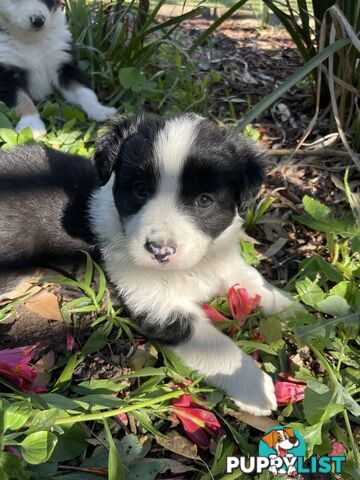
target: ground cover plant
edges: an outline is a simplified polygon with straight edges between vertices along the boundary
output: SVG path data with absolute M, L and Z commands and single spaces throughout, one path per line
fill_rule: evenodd
M 14 292 L 0 306 L 0 479 L 75 480 L 108 479 L 195 479 L 270 478 L 270 474 L 255 475 L 225 474 L 226 456 L 256 454 L 261 433 L 278 424 L 292 426 L 306 439 L 307 455 L 345 454 L 347 459 L 341 479 L 359 478 L 359 387 L 360 240 L 359 174 L 355 163 L 341 145 L 328 107 L 320 105 L 318 120 L 308 137 L 311 145 L 289 160 L 290 154 L 307 129 L 315 109 L 313 77 L 302 83 L 300 74 L 276 98 L 266 100 L 244 133 L 271 149 L 267 168 L 268 184 L 245 218 L 246 234 L 239 247 L 247 261 L 256 266 L 275 283 L 293 293 L 307 311 L 295 311 L 285 319 L 275 315 L 266 319 L 258 306 L 258 298 L 249 298 L 246 290 L 233 285 L 226 298 L 215 299 L 204 308 L 211 321 L 233 338 L 239 347 L 250 354 L 275 381 L 279 408 L 272 418 L 256 418 L 237 411 L 230 399 L 188 370 L 164 346 L 147 340 L 119 303 L 99 266 L 86 253 L 80 272 L 40 272 L 39 277 Z M 299 62 L 294 45 L 283 29 L 244 24 L 242 19 L 203 20 L 199 8 L 172 18 L 159 17 L 158 4 L 153 4 L 139 25 L 136 21 L 147 5 L 105 3 L 67 0 L 67 10 L 83 67 L 88 71 L 103 100 L 116 106 L 120 113 L 132 113 L 141 108 L 155 114 L 192 110 L 226 124 L 237 124 L 242 114 L 250 112 L 243 125 L 254 117 L 251 108 L 259 99 L 259 89 L 269 93 L 285 80 L 281 71 L 274 73 L 274 62 L 282 65 L 287 77 L 298 72 Z M 39 106 L 49 133 L 43 142 L 65 151 L 90 157 L 95 139 L 103 127 L 87 121 L 82 111 L 53 97 Z M 16 114 L 0 105 L 0 148 L 7 148 L 33 140 L 30 130 L 15 134 Z M 273 52 L 247 50 L 249 44 L 274 44 L 281 41 Z M 341 104 L 356 123 L 356 104 L 348 105 L 348 98 Z M 342 126 L 349 135 L 356 128 L 350 121 Z M 222 65 L 221 58 L 232 66 Z M 356 141 L 350 145 L 356 152 Z M 207 37 L 210 28 L 215 34 Z

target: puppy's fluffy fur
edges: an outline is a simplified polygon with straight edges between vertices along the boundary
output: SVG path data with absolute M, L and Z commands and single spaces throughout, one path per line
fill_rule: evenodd
M 16 128 L 18 132 L 26 127 L 30 127 L 36 137 L 46 133 L 44 125 L 33 102 L 44 99 L 55 89 L 59 90 L 65 99 L 82 107 L 90 118 L 101 122 L 115 113 L 115 109 L 101 105 L 95 94 L 88 86 L 87 79 L 80 69 L 74 56 L 71 36 L 58 0 L 1 0 L 0 5 L 0 100 L 6 103 L 10 108 L 14 107 L 21 118 Z
M 265 176 L 259 163 L 259 153 L 248 140 L 229 133 L 223 133 L 214 124 L 194 114 L 187 114 L 153 121 L 142 116 L 130 119 L 115 119 L 107 134 L 97 142 L 94 158 L 101 186 L 95 186 L 95 175 L 90 162 L 38 147 L 24 147 L 0 154 L 0 260 L 12 268 L 25 257 L 32 263 L 34 256 L 60 254 L 83 246 L 83 242 L 98 245 L 107 272 L 134 318 L 148 335 L 169 345 L 189 367 L 206 376 L 210 383 L 225 390 L 243 410 L 259 415 L 268 414 L 277 407 L 271 378 L 260 370 L 249 356 L 245 355 L 230 339 L 218 331 L 205 317 L 201 305 L 218 295 L 224 295 L 230 286 L 237 283 L 246 288 L 250 295 L 261 294 L 261 304 L 266 314 L 282 311 L 292 303 L 292 298 L 271 286 L 256 270 L 245 263 L 239 254 L 238 242 L 242 222 L 239 214 L 257 193 Z

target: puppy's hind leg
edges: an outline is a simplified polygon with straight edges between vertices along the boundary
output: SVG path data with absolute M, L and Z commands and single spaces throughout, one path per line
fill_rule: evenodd
M 16 131 L 19 132 L 28 127 L 32 130 L 34 138 L 38 138 L 46 134 L 46 128 L 40 117 L 40 116 L 36 107 L 29 96 L 23 91 L 19 90 L 17 94 L 17 103 L 15 109 L 17 113 L 21 116 L 21 118 L 16 127 Z
M 70 102 L 81 107 L 86 113 L 89 118 L 99 122 L 104 121 L 116 113 L 116 108 L 104 106 L 100 103 L 95 93 L 88 87 L 88 83 L 86 77 L 75 61 L 70 63 L 65 65 L 60 70 L 58 76 L 58 83 L 57 87 L 65 99 Z
M 46 133 L 45 125 L 42 121 L 36 108 L 30 97 L 26 92 L 26 73 L 20 69 L 10 68 L 0 65 L 0 101 L 2 101 L 10 108 L 14 108 L 21 118 L 16 127 L 16 131 L 19 132 L 25 128 L 30 127 L 35 138 L 37 138 Z

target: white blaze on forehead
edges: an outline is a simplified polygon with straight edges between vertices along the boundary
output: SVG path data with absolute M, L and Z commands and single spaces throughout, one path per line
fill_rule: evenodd
M 164 128 L 158 133 L 154 143 L 154 155 L 160 171 L 161 180 L 160 181 L 160 191 L 177 192 L 178 179 L 183 167 L 184 163 L 197 136 L 197 128 L 199 124 L 203 119 L 199 116 L 192 114 L 169 120 L 165 123 Z

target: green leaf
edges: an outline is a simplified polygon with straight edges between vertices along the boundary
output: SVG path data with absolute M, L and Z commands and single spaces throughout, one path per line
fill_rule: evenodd
M 78 424 L 69 425 L 63 426 L 63 433 L 59 437 L 58 442 L 50 459 L 54 462 L 65 462 L 73 459 L 84 453 L 89 446 L 88 440 L 87 442 L 88 435 L 84 429 Z
M 300 297 L 302 302 L 315 308 L 317 307 L 318 302 L 322 301 L 325 297 L 325 294 L 321 288 L 317 285 L 316 280 L 312 281 L 307 277 L 302 280 L 296 281 L 296 288 Z
M 10 430 L 17 430 L 24 426 L 27 421 L 30 417 L 32 413 L 32 409 L 30 401 L 24 399 L 24 401 L 12 403 L 5 409 L 4 418 L 4 426 L 5 430 L 9 429 Z
M 126 89 L 130 89 L 135 92 L 139 92 L 141 88 L 146 82 L 146 78 L 144 74 L 139 72 L 135 67 L 128 67 L 122 68 L 119 72 L 119 80 L 121 85 Z
M 326 223 L 331 217 L 331 212 L 330 208 L 323 204 L 319 201 L 310 197 L 306 194 L 303 198 L 303 203 L 305 211 L 309 214 L 316 220 Z
M 29 480 L 30 476 L 25 471 L 18 458 L 14 455 L 10 453 L 2 452 L 0 454 L 0 480 Z
M 322 318 L 317 322 L 309 325 L 299 326 L 294 328 L 294 332 L 298 337 L 303 344 L 308 344 L 312 340 L 318 338 L 324 339 L 325 341 L 334 335 L 334 327 L 341 322 L 350 323 L 357 322 L 359 318 L 359 314 L 355 313 L 346 316 L 332 319 L 328 319 Z
M 268 344 L 275 342 L 282 339 L 282 332 L 280 319 L 276 315 L 269 317 L 260 320 L 259 329 L 264 338 L 265 342 Z
M 143 444 L 139 442 L 139 440 L 135 434 L 131 434 L 126 436 L 119 442 L 119 452 L 125 464 L 133 463 L 137 460 L 144 458 L 149 451 L 151 446 L 151 439 L 146 440 Z
M 1 112 L 0 113 L 0 129 L 7 129 L 12 130 L 13 128 L 13 126 L 9 119 L 8 119 L 6 115 Z
M 107 440 L 109 444 L 108 470 L 108 480 L 126 480 L 126 472 L 125 467 L 119 454 L 111 434 L 111 432 L 108 426 L 108 423 L 104 419 L 105 432 Z
M 44 431 L 40 431 L 27 436 L 21 443 L 21 453 L 25 461 L 31 464 L 36 464 L 45 463 L 51 456 L 57 443 L 57 439 L 56 435 L 50 432 Z
M 311 456 L 313 454 L 314 446 L 322 444 L 322 428 L 323 424 L 321 422 L 315 424 L 311 426 L 306 426 L 301 423 L 290 423 L 288 426 L 298 431 L 303 438 L 307 449 L 307 456 Z
M 17 141 L 18 135 L 12 128 L 10 129 L 4 128 L 0 128 L 0 137 L 3 141 L 12 146 L 13 146 L 17 145 Z
M 300 262 L 299 267 L 300 272 L 301 271 L 302 275 L 308 277 L 312 280 L 319 276 L 322 282 L 329 280 L 338 283 L 342 281 L 343 277 L 341 273 L 333 266 L 317 254 Z
M 336 396 L 334 400 L 334 402 L 344 405 L 354 416 L 360 416 L 360 406 L 352 397 L 342 385 L 338 383 L 337 386 L 336 392 Z
M 124 389 L 125 385 L 124 383 L 116 382 L 110 380 L 104 379 L 95 379 L 91 380 L 85 381 L 77 385 L 72 386 L 71 389 L 72 391 L 81 395 L 85 395 L 90 396 L 94 394 L 105 394 L 116 393 Z
M 98 329 L 89 337 L 82 350 L 82 356 L 85 358 L 91 354 L 100 350 L 105 346 L 108 340 L 106 335 L 104 335 L 102 331 Z
M 69 359 L 67 364 L 59 377 L 56 382 L 53 388 L 53 391 L 62 391 L 68 387 L 68 386 L 71 382 L 75 368 L 78 362 L 78 355 L 79 354 L 75 353 Z
M 226 465 L 227 457 L 232 456 L 234 448 L 234 445 L 230 438 L 223 435 L 219 440 L 217 444 L 214 456 L 214 460 L 211 469 L 211 474 L 214 476 L 223 473 L 226 469 Z
M 350 307 L 345 299 L 337 295 L 331 295 L 323 300 L 317 303 L 317 309 L 322 312 L 330 315 L 335 317 L 346 316 L 349 312 Z
M 343 406 L 333 403 L 333 393 L 326 385 L 314 380 L 308 381 L 304 399 L 302 403 L 306 420 L 312 425 L 321 421 L 323 423 L 343 410 Z
M 139 479 L 144 480 L 154 480 L 157 476 L 165 467 L 165 462 L 155 459 L 146 459 L 141 463 L 132 464 L 128 466 L 128 474 L 127 476 L 128 480 L 135 480 Z

